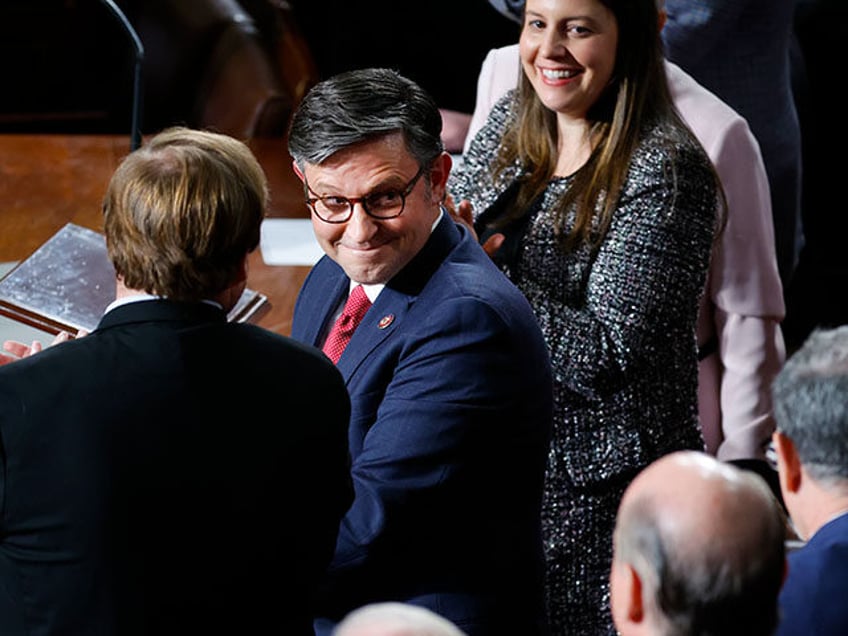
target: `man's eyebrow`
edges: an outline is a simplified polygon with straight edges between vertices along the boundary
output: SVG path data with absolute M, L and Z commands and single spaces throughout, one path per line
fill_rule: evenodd
M 395 173 L 387 176 L 366 190 L 361 196 L 367 196 L 373 193 L 384 192 L 388 190 L 402 190 L 407 182 L 403 175 Z M 322 183 L 320 177 L 314 182 L 307 177 L 307 181 L 310 189 L 318 195 L 323 196 L 335 196 L 349 198 L 350 195 L 341 193 L 339 187 L 334 185 L 330 186 Z

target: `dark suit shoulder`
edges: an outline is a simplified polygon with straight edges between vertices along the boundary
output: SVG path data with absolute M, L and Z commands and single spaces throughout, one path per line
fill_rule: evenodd
M 499 313 L 506 313 L 512 318 L 508 321 L 529 321 L 534 329 L 538 329 L 532 309 L 525 296 L 494 263 L 464 227 L 458 226 L 463 238 L 435 274 L 427 287 L 421 295 L 425 297 L 431 293 L 438 295 L 450 295 L 476 300 L 493 308 Z

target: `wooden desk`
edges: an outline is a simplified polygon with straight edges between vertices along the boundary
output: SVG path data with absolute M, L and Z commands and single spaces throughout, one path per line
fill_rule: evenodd
M 25 135 L 0 135 L 0 262 L 22 260 L 69 221 L 102 232 L 101 202 L 110 178 L 120 161 L 129 151 L 129 138 L 120 136 Z M 267 266 L 258 250 L 250 256 L 248 286 L 267 295 L 272 307 L 259 321 L 262 326 L 285 335 L 290 335 L 294 302 L 309 268 L 304 266 Z M 248 142 L 268 176 L 271 201 L 269 217 L 307 217 L 308 213 L 303 201 L 302 185 L 292 171 L 289 157 L 282 139 L 262 139 Z

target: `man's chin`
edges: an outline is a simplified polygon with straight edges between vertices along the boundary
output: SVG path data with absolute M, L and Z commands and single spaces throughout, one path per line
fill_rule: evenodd
M 393 274 L 383 265 L 371 267 L 348 263 L 342 264 L 342 268 L 350 279 L 355 282 L 367 285 L 380 284 L 385 283 Z
M 347 251 L 342 259 L 336 261 L 342 268 L 351 280 L 364 284 L 378 284 L 383 283 L 394 274 L 394 270 L 388 264 L 373 257 L 376 256 L 376 251 L 370 255 L 363 252 L 358 253 L 354 253 Z
M 358 270 L 345 270 L 351 281 L 365 285 L 371 285 L 384 283 L 385 281 L 382 276 L 373 272 Z

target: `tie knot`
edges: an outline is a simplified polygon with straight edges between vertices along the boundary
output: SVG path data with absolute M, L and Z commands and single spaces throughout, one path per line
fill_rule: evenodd
M 354 324 L 358 324 L 362 319 L 367 311 L 370 307 L 371 303 L 366 294 L 362 285 L 357 285 L 351 292 L 347 300 L 342 313 L 350 317 Z

